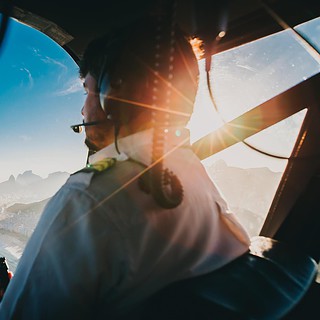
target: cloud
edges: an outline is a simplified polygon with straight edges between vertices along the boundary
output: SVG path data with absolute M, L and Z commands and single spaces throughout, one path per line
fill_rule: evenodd
M 24 67 L 23 67 L 21 68 L 20 69 L 20 70 L 26 72 L 28 76 L 29 88 L 31 89 L 33 87 L 34 83 L 34 81 L 31 73 L 30 70 Z
M 48 56 L 45 56 L 45 57 L 41 59 L 41 61 L 49 65 L 53 65 L 55 67 L 59 68 L 60 70 L 61 71 L 56 73 L 57 77 L 57 80 L 59 83 L 68 72 L 69 70 L 67 66 L 58 60 L 52 58 Z
M 41 61 L 47 64 L 54 64 L 58 66 L 64 70 L 67 71 L 67 66 L 59 61 L 48 56 L 44 56 L 41 54 L 39 49 L 37 48 L 32 47 L 31 49 L 33 53 L 33 55 L 39 57 Z
M 32 50 L 34 55 L 37 56 L 41 56 L 40 52 L 39 54 L 40 50 L 38 48 L 32 47 L 31 46 L 31 50 Z
M 45 56 L 45 57 L 41 59 L 44 63 L 50 64 L 54 64 L 58 66 L 64 70 L 65 71 L 69 70 L 68 69 L 66 65 L 57 60 L 47 56 Z
M 60 71 L 56 71 L 57 82 L 58 84 L 63 83 L 64 88 L 54 93 L 52 93 L 56 96 L 64 96 L 81 91 L 83 90 L 83 86 L 81 81 L 78 77 L 74 77 L 68 81 L 64 80 L 66 79 L 64 78 L 70 74 L 70 67 L 69 67 L 65 64 L 59 60 L 53 58 L 49 56 L 46 56 L 41 54 L 39 49 L 35 48 L 31 48 L 32 52 L 33 50 L 33 55 L 37 56 L 44 63 L 49 65 L 53 65 Z
M 82 81 L 78 78 L 72 78 L 66 85 L 66 89 L 64 89 L 55 93 L 57 94 L 55 95 L 60 96 L 64 96 L 81 91 L 83 91 L 83 86 Z

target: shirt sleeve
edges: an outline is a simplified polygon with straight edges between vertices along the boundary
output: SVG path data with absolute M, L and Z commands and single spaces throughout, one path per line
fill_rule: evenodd
M 61 189 L 50 201 L 44 211 L 39 223 L 26 247 L 15 274 L 8 287 L 0 307 L 0 319 L 47 319 L 94 319 L 92 312 L 98 302 L 103 282 L 103 294 L 108 296 L 108 290 L 112 292 L 113 284 L 119 281 L 121 270 L 119 253 L 123 252 L 116 228 L 105 223 L 101 212 L 102 208 L 87 193 L 82 190 L 73 189 L 67 186 Z

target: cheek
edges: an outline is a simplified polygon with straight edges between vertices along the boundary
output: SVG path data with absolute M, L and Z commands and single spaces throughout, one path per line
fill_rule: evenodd
M 86 122 L 91 121 L 100 120 L 105 118 L 105 114 L 101 107 L 100 106 L 100 102 L 98 98 L 94 96 L 90 96 L 88 95 L 85 101 L 83 109 L 82 108 L 82 113 Z

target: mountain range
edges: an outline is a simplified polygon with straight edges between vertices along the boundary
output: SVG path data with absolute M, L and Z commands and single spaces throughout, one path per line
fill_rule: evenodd
M 63 185 L 70 175 L 69 173 L 65 172 L 57 172 L 49 174 L 47 178 L 43 178 L 35 174 L 30 170 L 18 175 L 16 179 L 12 174 L 7 181 L 0 183 L 0 207 L 7 207 L 16 203 L 29 203 L 36 202 L 52 197 L 62 185 Z
M 265 167 L 261 168 L 253 168 L 245 169 L 228 166 L 223 160 L 219 160 L 207 168 L 207 172 L 225 197 L 230 206 L 244 208 L 250 211 L 263 214 L 269 209 L 272 200 L 276 191 L 282 175 L 282 172 L 274 172 Z
M 251 235 L 257 235 L 267 214 L 282 175 L 280 172 L 274 172 L 266 168 L 257 168 L 245 169 L 229 166 L 222 160 L 218 160 L 206 169 L 211 178 L 226 200 L 231 210 L 235 213 Z M 19 224 L 11 222 L 17 219 L 16 214 L 19 214 L 19 219 L 25 220 L 24 217 L 34 216 L 36 222 L 47 202 L 67 180 L 70 174 L 66 172 L 56 172 L 51 174 L 46 178 L 41 178 L 30 170 L 18 175 L 16 179 L 12 175 L 7 181 L 0 183 L 0 218 L 2 218 L 2 223 L 11 221 L 10 225 L 17 225 Z M 31 223 L 26 234 L 32 229 Z
M 249 168 L 245 169 L 241 168 L 228 166 L 223 160 L 218 160 L 206 169 L 209 175 L 224 197 L 232 211 L 236 214 L 251 236 L 257 235 L 261 228 L 265 218 L 268 212 L 282 176 L 282 172 L 274 172 L 265 167 L 257 168 Z
M 38 222 L 44 207 L 57 190 L 63 185 L 68 178 L 70 174 L 66 172 L 57 172 L 49 174 L 47 178 L 41 178 L 30 170 L 18 175 L 16 179 L 12 174 L 8 180 L 0 183 L 0 252 L 7 257 L 10 264 L 10 269 L 14 271 L 19 259 L 16 255 L 8 254 L 10 253 L 2 248 L 13 248 L 16 253 L 23 252 L 26 243 Z M 258 234 L 268 211 L 282 175 L 280 172 L 274 172 L 266 168 L 258 168 L 244 169 L 228 166 L 224 161 L 220 160 L 205 168 L 211 178 L 223 195 L 229 205 L 232 212 L 234 212 L 248 232 L 250 237 Z

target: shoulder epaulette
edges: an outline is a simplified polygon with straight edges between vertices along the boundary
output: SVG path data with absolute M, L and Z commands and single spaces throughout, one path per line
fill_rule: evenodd
M 87 164 L 86 167 L 83 168 L 72 174 L 76 174 L 82 172 L 98 172 L 102 172 L 114 166 L 117 160 L 114 158 L 106 158 L 104 159 L 99 161 L 91 164 Z
M 114 158 L 106 158 L 104 159 L 99 161 L 91 164 L 87 164 L 87 166 L 80 171 L 84 172 L 102 172 L 114 166 L 117 160 Z

